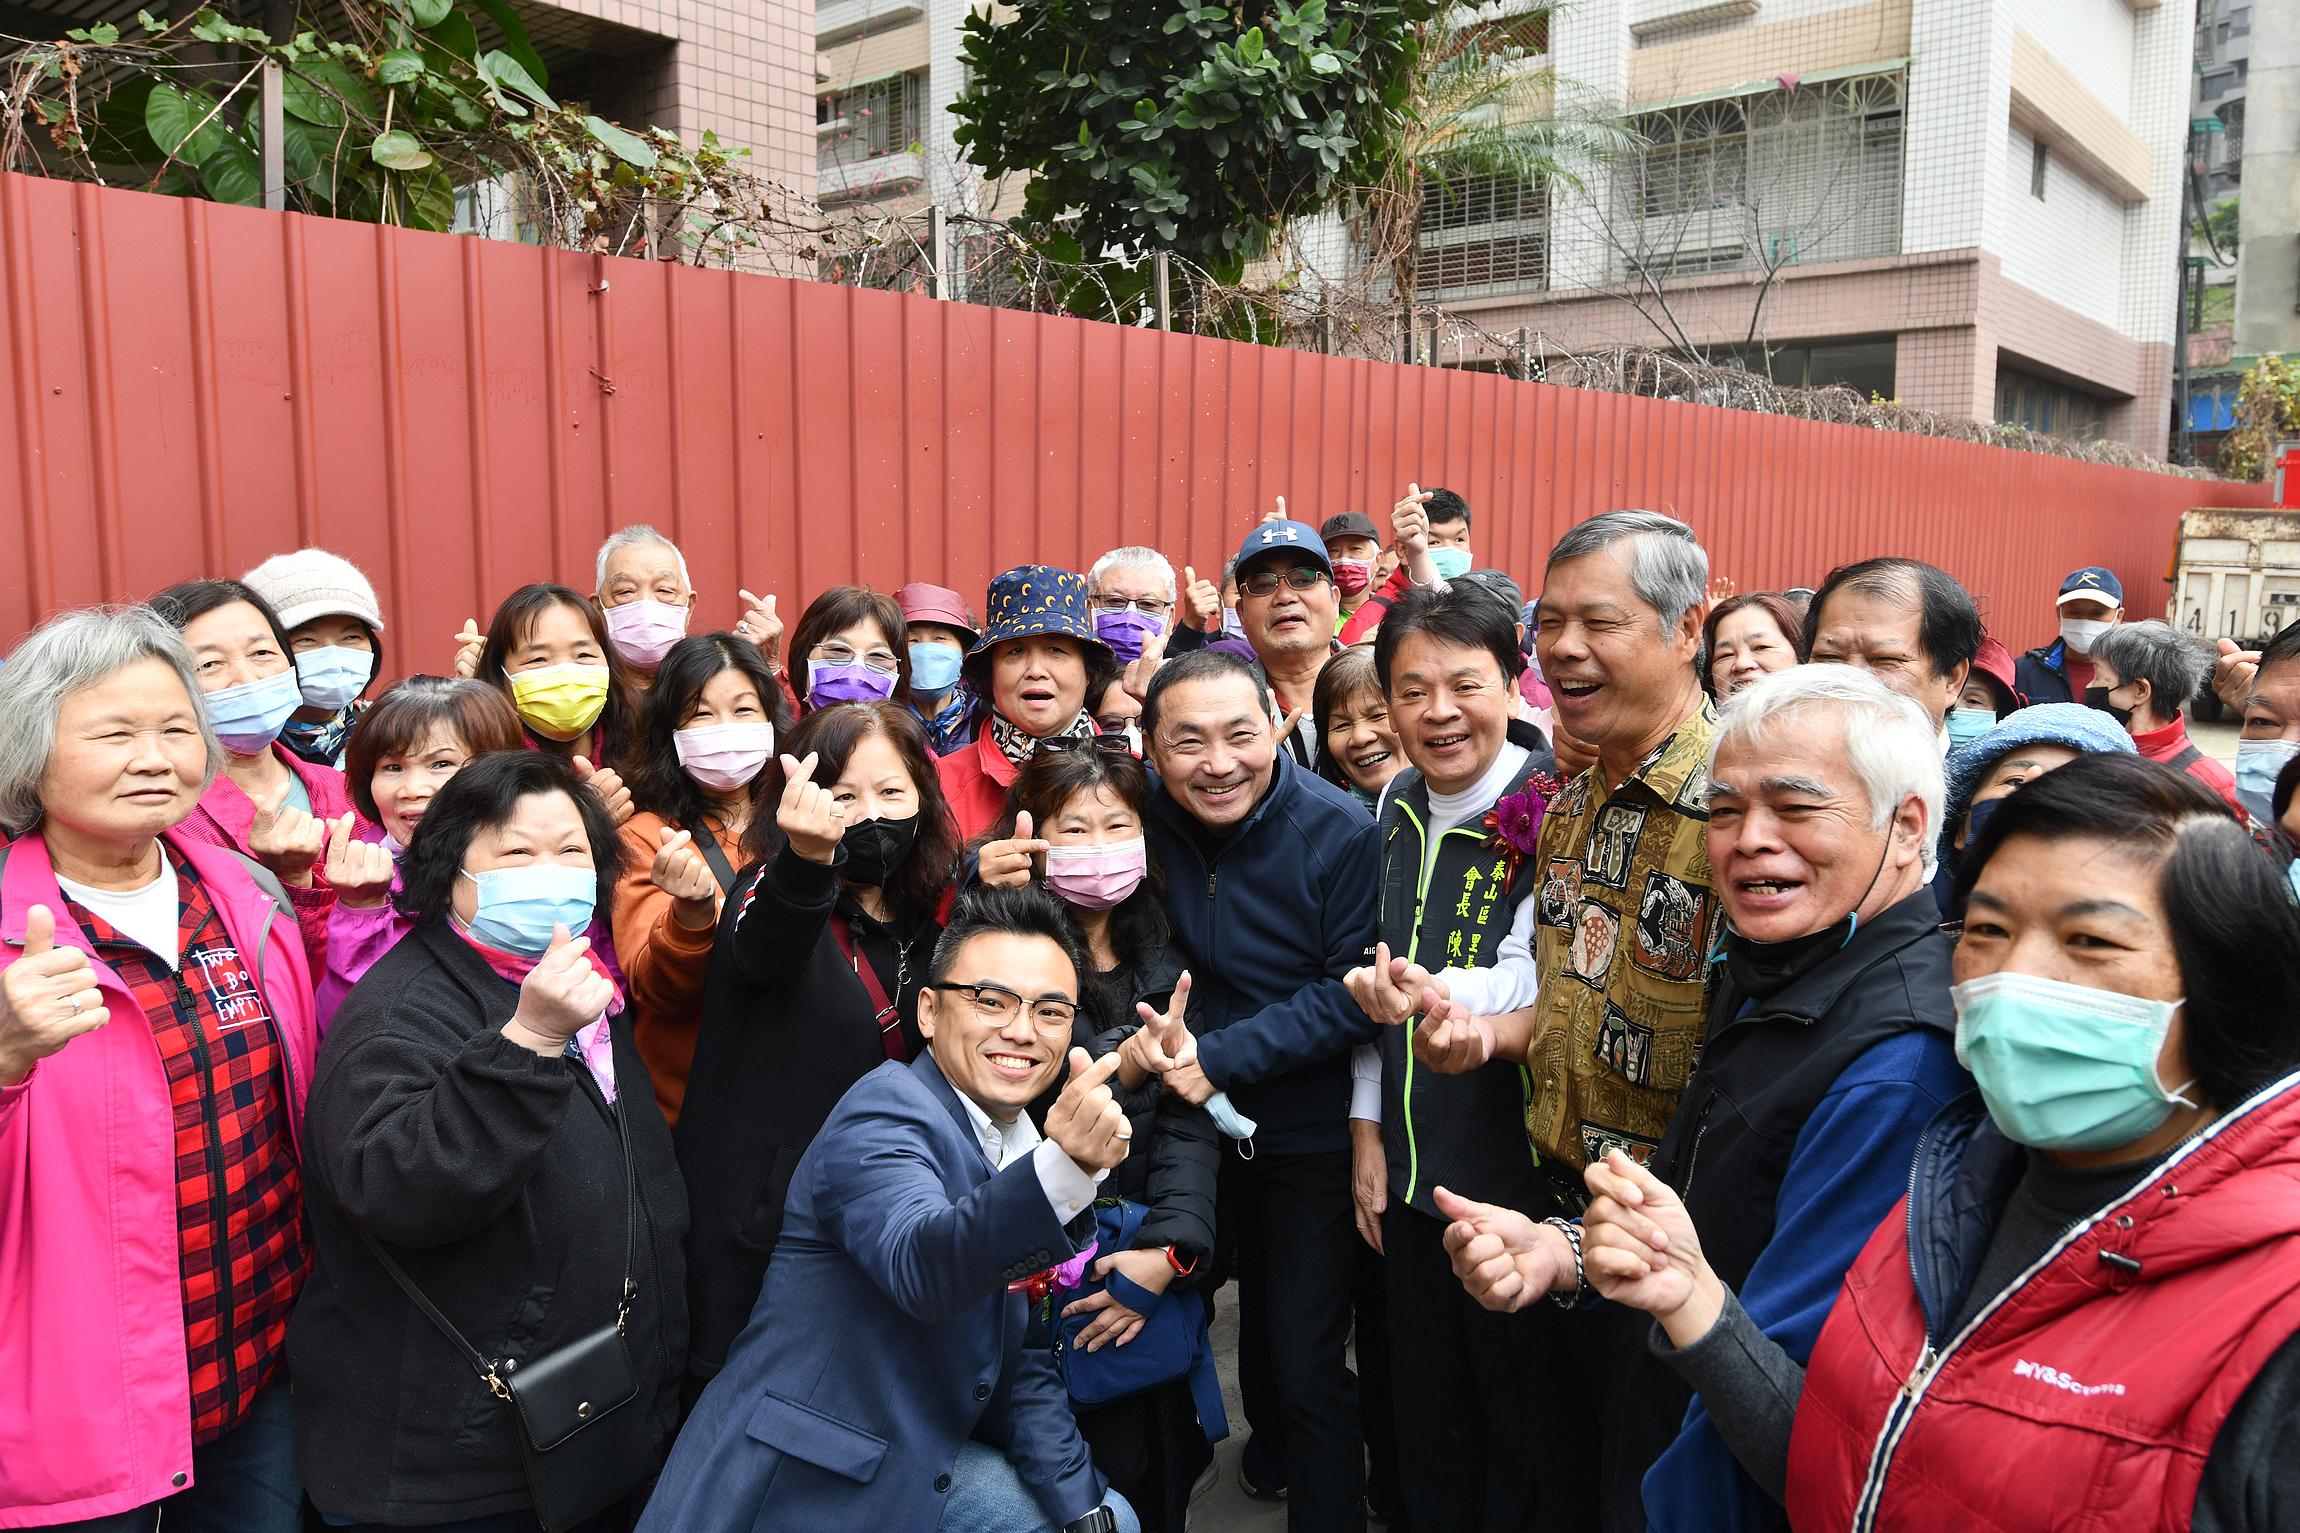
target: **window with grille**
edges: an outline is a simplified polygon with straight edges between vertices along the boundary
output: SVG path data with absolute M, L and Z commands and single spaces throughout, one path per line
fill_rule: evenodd
M 1635 126 L 1648 145 L 1614 181 L 1616 201 L 1611 227 L 1619 274 L 1677 275 L 1783 266 L 1897 253 L 1901 243 L 1904 78 L 1890 73 L 1713 100 L 1638 116 Z
M 861 84 L 847 91 L 818 98 L 818 129 L 824 132 L 819 144 L 819 160 L 827 168 L 910 151 L 923 129 L 923 76 L 914 73 L 894 76 Z
M 1474 176 L 1451 178 L 1428 188 L 1421 214 L 1415 288 L 1423 297 L 1459 299 L 1543 289 L 1547 281 L 1548 197 L 1546 185 L 1537 178 Z

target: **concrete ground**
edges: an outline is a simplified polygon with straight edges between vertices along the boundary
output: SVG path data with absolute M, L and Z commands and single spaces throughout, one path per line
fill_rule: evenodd
M 1193 1503 L 1189 1533 L 1277 1533 L 1285 1527 L 1283 1503 L 1261 1503 L 1246 1497 L 1237 1484 L 1237 1462 L 1247 1434 L 1237 1383 L 1236 1364 L 1237 1331 L 1233 1289 L 1227 1289 L 1217 1307 L 1213 1336 L 1232 1431 L 1230 1437 L 1216 1447 L 1216 1481 Z M 2211 725 L 2192 718 L 2189 731 L 2200 751 L 2232 765 L 2239 728 L 2234 720 Z

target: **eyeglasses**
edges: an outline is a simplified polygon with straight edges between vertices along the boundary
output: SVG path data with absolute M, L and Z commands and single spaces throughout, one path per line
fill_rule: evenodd
M 1311 565 L 1296 565 L 1281 572 L 1267 567 L 1257 569 L 1240 580 L 1240 589 L 1244 594 L 1263 599 L 1275 594 L 1281 582 L 1296 592 L 1307 592 L 1326 582 L 1329 578 L 1324 570 Z
M 1098 595 L 1091 598 L 1093 609 L 1100 613 L 1115 614 L 1131 610 L 1149 616 L 1161 616 L 1171 611 L 1175 605 L 1173 601 L 1150 598 L 1131 599 L 1123 597 Z
M 1094 750 L 1108 755 L 1133 757 L 1131 747 L 1121 732 L 1102 732 L 1083 736 L 1059 736 L 1040 738 L 1034 744 L 1033 755 L 1061 753 L 1076 750 Z
M 827 641 L 816 646 L 811 657 L 836 667 L 860 662 L 872 670 L 894 675 L 900 669 L 897 658 L 882 649 L 859 655 L 850 645 L 836 641 Z
M 1008 1022 L 1026 1005 L 1031 1009 L 1033 1023 L 1042 1030 L 1068 1032 L 1074 1025 L 1078 1009 L 1076 1002 L 1057 996 L 1043 996 L 1028 1000 L 1019 993 L 1005 986 L 985 982 L 976 984 L 931 984 L 927 988 L 935 991 L 963 995 L 981 1017 L 1000 1027 Z

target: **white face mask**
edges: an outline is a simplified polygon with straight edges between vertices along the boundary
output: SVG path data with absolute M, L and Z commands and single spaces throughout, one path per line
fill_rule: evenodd
M 2094 643 L 2114 625 L 2111 621 L 2065 618 L 2060 621 L 2060 633 L 2067 650 L 2082 656 L 2088 656 Z

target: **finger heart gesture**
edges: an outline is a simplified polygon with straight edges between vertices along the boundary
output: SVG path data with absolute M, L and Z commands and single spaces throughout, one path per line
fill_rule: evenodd
M 802 762 L 786 755 L 779 758 L 786 780 L 777 810 L 777 824 L 794 854 L 823 866 L 833 863 L 846 826 L 846 810 L 835 801 L 830 790 L 812 780 L 818 765 L 818 754 L 810 753 Z

